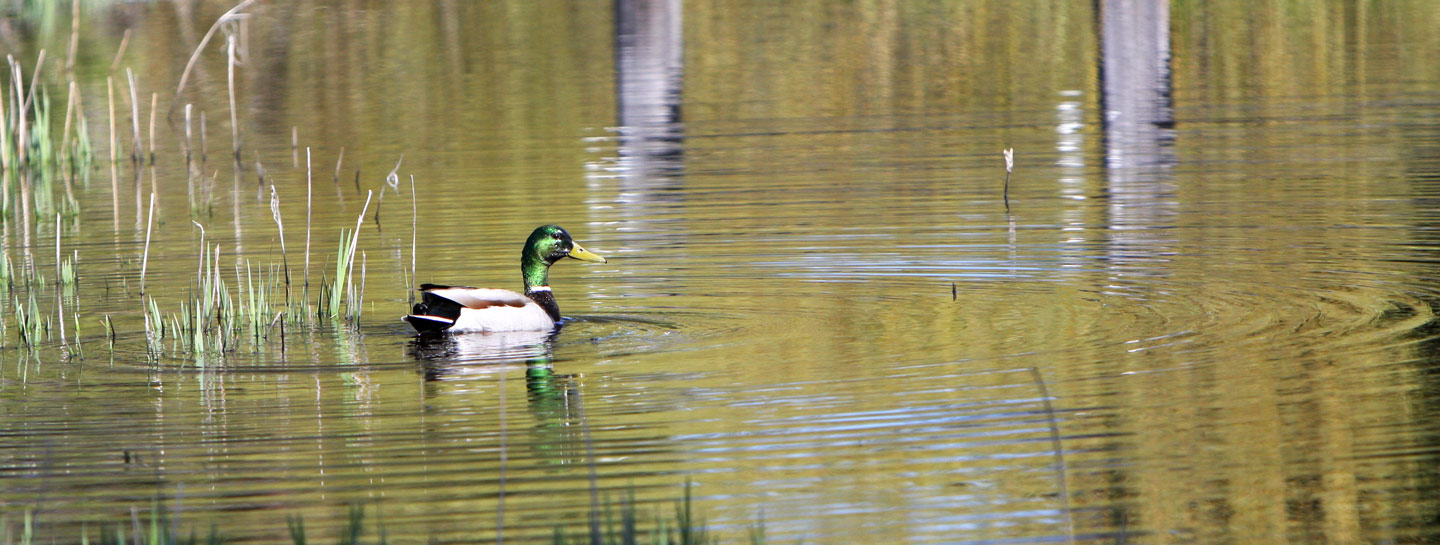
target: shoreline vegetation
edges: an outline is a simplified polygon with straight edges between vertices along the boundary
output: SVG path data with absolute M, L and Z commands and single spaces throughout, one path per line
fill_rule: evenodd
M 602 545 L 701 545 L 721 542 L 694 509 L 691 483 L 687 482 L 681 498 L 672 501 L 670 510 L 655 504 L 646 512 L 637 504 L 632 490 L 619 500 L 605 499 L 602 506 L 590 510 L 587 519 L 554 524 L 549 542 L 555 545 L 597 544 Z M 148 509 L 130 508 L 129 521 L 93 525 L 82 523 L 80 536 L 62 536 L 62 542 L 104 545 L 177 545 L 220 544 L 229 542 L 225 527 L 215 523 L 200 529 L 183 522 L 182 499 L 177 497 L 173 509 L 160 498 L 153 499 Z M 381 506 L 369 508 L 362 504 L 352 504 L 334 542 L 342 545 L 387 544 L 390 538 Z M 15 519 L 0 514 L 0 545 L 36 545 L 53 542 L 58 538 L 45 533 L 46 520 L 31 508 Z M 289 540 L 295 545 L 305 545 L 320 538 L 307 530 L 301 515 L 287 515 L 285 519 Z M 759 545 L 767 542 L 763 521 L 750 526 L 745 533 L 745 543 Z M 502 531 L 493 537 L 497 544 L 506 540 Z M 489 541 L 490 537 L 474 536 L 474 542 Z
M 201 367 L 224 364 L 227 353 L 285 351 L 289 335 L 326 328 L 342 334 L 357 333 L 363 312 L 368 256 L 360 235 L 374 199 L 376 229 L 380 229 L 379 204 L 387 188 L 400 194 L 397 173 L 392 171 L 377 196 L 369 190 L 353 229 L 341 229 L 334 253 L 314 255 L 319 278 L 311 278 L 312 217 L 314 202 L 309 146 L 305 150 L 306 217 L 303 266 L 291 267 L 279 193 L 256 152 L 254 167 L 262 192 L 267 184 L 276 231 L 256 233 L 258 246 L 278 241 L 279 263 L 254 261 L 207 237 L 206 225 L 215 215 L 216 181 L 222 171 L 209 165 L 206 112 L 185 101 L 190 73 L 202 56 L 217 54 L 211 38 L 222 37 L 226 71 L 226 96 L 218 102 L 228 103 L 234 174 L 238 188 L 244 170 L 241 127 L 254 114 L 237 108 L 236 69 L 249 55 L 246 37 L 252 0 L 241 0 L 215 20 L 189 57 L 172 97 L 141 96 L 138 82 L 143 76 L 124 62 L 131 35 L 128 29 L 113 55 L 105 87 L 103 146 L 94 146 L 88 120 L 98 108 L 81 97 L 82 81 L 76 70 L 83 2 L 71 2 L 68 49 L 61 59 L 41 48 L 30 62 L 8 54 L 0 89 L 0 217 L 5 227 L 0 246 L 0 297 L 9 312 L 0 313 L 0 348 L 25 348 L 38 363 L 41 349 L 56 349 L 63 360 L 84 359 L 87 345 L 102 344 L 114 353 L 117 341 L 143 334 L 145 355 L 153 365 L 177 360 Z M 122 169 L 128 163 L 134 188 L 136 232 L 143 233 L 144 249 L 134 256 L 119 255 L 121 268 L 138 267 L 138 279 L 126 273 L 95 286 L 97 274 L 88 274 L 79 249 L 64 254 L 63 239 L 80 236 L 87 227 L 76 192 L 109 171 L 112 225 L 119 243 L 121 193 L 128 192 Z M 191 223 L 198 238 L 196 273 L 182 289 L 152 290 L 148 278 L 152 238 Z M 108 300 L 116 286 L 133 299 L 144 329 L 137 332 L 108 313 L 96 316 L 77 294 L 79 286 L 104 289 Z M 158 195 L 178 192 L 178 186 L 161 189 L 155 162 L 180 162 L 183 156 L 188 209 L 183 220 L 157 203 Z M 183 141 L 157 142 L 155 126 L 162 104 L 168 104 L 164 117 L 170 121 L 183 109 Z M 47 280 L 41 229 L 54 225 L 54 278 Z M 20 15 L 54 21 L 68 15 L 57 9 L 27 6 Z M 63 119 L 51 97 L 55 87 L 65 92 Z M 299 128 L 292 130 L 293 166 L 298 173 Z M 411 266 L 398 274 L 403 283 L 415 279 L 413 236 Z M 99 324 L 104 336 L 85 336 L 92 324 Z M 238 231 L 232 247 L 245 241 Z

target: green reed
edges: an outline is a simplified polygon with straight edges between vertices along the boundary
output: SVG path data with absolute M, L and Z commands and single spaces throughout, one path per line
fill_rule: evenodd
M 574 520 L 571 525 L 585 525 L 585 531 L 572 534 L 566 532 L 567 525 L 554 526 L 551 542 L 557 545 L 577 544 L 634 545 L 645 543 L 656 545 L 700 545 L 720 542 L 695 512 L 691 496 L 691 485 L 687 482 L 683 498 L 674 502 L 673 510 L 667 515 L 662 508 L 652 511 L 644 525 L 632 490 L 618 502 L 607 500 L 599 515 L 592 513 L 590 520 Z M 131 509 L 130 521 L 100 526 L 98 543 L 104 545 L 169 545 L 225 542 L 220 528 L 212 523 L 207 537 L 202 542 L 192 529 L 188 537 L 179 535 L 181 523 L 177 509 L 173 515 L 162 500 L 155 499 L 143 519 L 138 509 Z M 372 519 L 362 504 L 352 504 L 336 542 L 340 545 L 357 545 L 361 543 L 388 544 L 388 527 L 377 511 Z M 36 508 L 26 508 L 18 532 L 12 533 L 10 521 L 0 514 L 0 545 L 32 545 L 56 541 L 39 535 Z M 291 542 L 296 545 L 308 545 L 310 538 L 303 517 L 297 514 L 285 517 Z M 753 545 L 766 543 L 762 520 L 749 528 L 747 539 Z M 81 543 L 90 543 L 89 525 L 82 526 Z M 478 536 L 472 536 L 474 542 L 489 541 Z
M 7 56 L 10 68 L 8 77 L 0 77 L 0 217 L 13 218 L 17 211 L 24 212 L 28 222 L 31 212 L 42 218 L 56 208 L 70 216 L 78 215 L 78 205 L 68 184 L 70 178 L 88 169 L 93 155 L 83 114 L 78 114 L 78 90 L 73 81 L 69 85 L 63 131 L 57 135 L 50 91 L 39 78 L 46 53 L 42 50 L 36 60 L 36 66 L 28 82 L 19 61 Z M 54 194 L 57 177 L 66 180 L 66 197 L 58 202 Z
M 334 320 L 343 319 L 348 322 L 358 321 L 362 307 L 363 290 L 357 292 L 354 275 L 355 269 L 354 264 L 359 242 L 359 235 L 373 192 L 367 192 L 367 198 L 354 230 L 342 229 L 337 254 L 334 276 L 327 279 L 322 276 L 322 283 L 319 306 L 324 313 L 324 317 Z

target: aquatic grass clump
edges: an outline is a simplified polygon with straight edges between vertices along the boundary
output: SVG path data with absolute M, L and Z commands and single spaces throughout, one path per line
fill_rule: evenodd
M 572 521 L 573 525 L 586 525 L 585 532 L 569 534 L 565 525 L 555 525 L 551 542 L 557 545 L 637 545 L 642 543 L 656 545 L 702 545 L 720 542 L 695 512 L 691 496 L 691 485 L 687 482 L 683 498 L 674 502 L 673 515 L 666 516 L 663 509 L 656 509 L 649 518 L 648 527 L 643 528 L 633 489 L 619 503 L 607 500 L 603 508 L 592 512 L 588 520 Z M 206 540 L 200 541 L 192 529 L 188 537 L 179 536 L 181 524 L 178 509 L 172 514 L 163 501 L 155 498 L 144 521 L 139 510 L 131 507 L 129 524 L 100 525 L 100 545 L 181 545 L 225 542 L 220 528 L 212 523 Z M 389 531 L 377 507 L 374 518 L 367 518 L 365 505 L 352 503 L 337 541 L 338 545 L 357 545 L 361 543 L 387 544 Z M 56 542 L 54 538 L 38 535 L 36 528 L 47 527 L 37 524 L 36 508 L 26 508 L 18 533 L 20 545 Z M 296 514 L 285 517 L 291 544 L 308 545 L 310 538 L 302 516 Z M 763 520 L 749 527 L 748 542 L 754 545 L 766 543 Z M 0 544 L 9 545 L 13 534 L 7 517 L 0 515 Z M 89 544 L 91 536 L 88 527 L 83 527 L 80 542 Z M 502 535 L 496 537 L 497 544 L 505 541 Z M 480 535 L 467 541 L 481 542 Z
M 221 249 L 218 245 L 201 252 L 200 263 L 190 297 L 180 303 L 178 310 L 164 314 L 153 296 L 146 299 L 147 343 L 152 359 L 157 359 L 169 350 L 197 357 L 218 355 L 239 350 L 245 340 L 257 351 L 269 340 L 273 326 L 283 318 L 283 311 L 277 311 L 273 301 L 283 277 L 282 272 L 275 266 L 257 269 L 247 260 L 243 266 L 237 264 L 233 272 L 237 290 L 232 294 L 225 280 L 221 263 Z
M 29 348 L 36 348 L 49 338 L 50 325 L 48 317 L 42 315 L 33 289 L 25 301 L 17 299 L 14 304 L 16 325 L 21 344 Z
M 354 280 L 354 263 L 358 248 L 360 229 L 369 206 L 373 192 L 367 192 L 367 198 L 354 230 L 342 229 L 333 277 L 327 279 L 322 276 L 319 307 L 325 315 L 321 317 L 332 319 L 343 319 L 351 324 L 359 321 L 363 297 L 363 284 L 364 274 L 362 261 L 362 287 L 358 292 Z
M 92 155 L 83 115 L 77 115 L 79 96 L 74 82 L 70 83 L 63 130 L 58 135 L 53 125 L 53 110 L 49 89 L 38 80 L 46 56 L 43 49 L 37 57 L 36 66 L 27 84 L 20 62 L 11 55 L 6 56 L 10 69 L 9 77 L 0 77 L 0 216 L 12 218 L 17 211 L 24 213 L 27 225 L 32 212 L 42 216 L 57 208 L 54 203 L 62 203 L 59 209 L 72 217 L 78 213 L 78 205 L 68 184 L 69 179 L 89 169 Z M 66 179 L 66 199 L 58 202 L 54 194 L 57 178 Z M 72 131 L 72 124 L 79 129 Z
M 656 545 L 698 545 L 718 543 L 718 539 L 710 534 L 703 520 L 695 513 L 692 498 L 692 483 L 687 480 L 684 488 L 683 497 L 674 504 L 673 518 L 666 518 L 658 510 L 652 513 L 649 529 L 640 529 L 633 488 L 618 505 L 607 499 L 599 512 L 592 510 L 586 533 L 568 534 L 565 526 L 555 526 L 552 538 L 553 545 L 601 544 L 606 545 L 635 545 L 641 543 Z M 758 524 L 750 529 L 750 542 L 756 544 L 765 543 L 763 525 Z

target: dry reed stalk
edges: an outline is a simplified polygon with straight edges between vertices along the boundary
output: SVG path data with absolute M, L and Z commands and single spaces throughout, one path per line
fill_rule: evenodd
M 1005 204 L 1008 210 L 1009 205 L 1008 200 L 1008 187 L 1013 167 L 1013 148 L 1008 148 L 1003 150 L 1006 166 L 1006 174 L 1003 194 Z
M 118 175 L 115 164 L 118 160 L 117 151 L 114 103 L 113 77 L 107 77 L 107 96 L 109 129 L 110 167 L 112 186 L 112 206 L 118 231 Z
M 132 129 L 133 133 L 131 159 L 132 157 L 132 163 L 138 166 L 143 152 L 139 122 L 138 97 L 136 86 L 136 80 L 131 69 L 127 67 L 126 72 L 130 90 L 130 101 L 132 112 Z
M 192 167 L 192 150 L 191 146 L 192 136 L 192 104 L 186 104 L 185 109 L 185 154 L 187 177 L 187 193 L 190 209 L 193 211 L 195 205 L 194 194 L 194 170 Z
M 36 64 L 31 79 L 31 86 L 28 93 L 26 101 L 27 105 L 33 105 L 35 95 L 39 82 L 39 76 L 43 67 L 47 52 L 47 49 L 41 49 L 38 54 Z
M 311 151 L 308 146 L 306 149 L 307 163 L 307 225 L 305 254 L 304 287 L 305 293 L 308 298 L 308 275 L 310 263 L 311 236 L 312 214 L 312 186 Z
M 207 130 L 206 111 L 201 109 L 200 116 L 201 151 L 201 158 L 202 170 L 208 159 L 208 147 Z
M 414 177 L 412 173 L 409 177 L 412 195 L 412 250 L 411 254 L 412 260 L 410 271 L 410 285 L 406 288 L 413 288 L 415 285 L 415 280 L 417 272 L 416 261 L 416 246 L 418 227 L 418 216 L 415 190 Z M 407 303 L 413 306 L 415 289 L 407 289 Z
M 265 185 L 265 180 L 266 172 L 261 161 L 257 150 L 252 150 L 255 160 L 255 165 L 258 182 L 261 186 Z
M 110 73 L 115 73 L 127 48 L 131 33 L 131 29 L 127 28 L 123 33 L 122 40 L 119 46 L 115 57 L 110 68 Z
M 221 25 L 235 17 L 237 12 L 256 0 L 244 0 L 220 16 L 212 25 L 193 52 L 182 73 L 175 95 L 175 99 L 170 107 L 172 112 L 187 83 L 190 73 L 198 59 L 200 53 L 212 38 Z
M 68 85 L 69 94 L 67 98 L 66 111 L 60 151 L 62 157 L 67 155 L 69 144 L 73 115 L 73 108 L 75 107 L 77 98 L 77 82 L 72 79 Z
M 55 255 L 56 279 L 57 285 L 63 285 L 63 280 L 61 262 L 61 215 L 57 212 L 55 223 Z M 68 346 L 65 329 L 64 310 L 64 301 L 63 288 L 57 290 L 56 297 L 57 311 L 60 333 L 60 337 L 62 346 Z
M 227 35 L 227 49 L 228 53 L 227 76 L 232 134 L 232 148 L 235 163 L 238 169 L 241 158 L 241 145 L 239 133 L 235 93 L 234 70 L 236 63 L 236 37 Z
M 15 101 L 12 120 L 15 125 L 16 143 L 15 165 L 23 165 L 27 164 L 28 144 L 28 130 L 27 115 L 29 102 L 24 87 L 24 78 L 20 65 L 11 55 L 7 55 L 7 60 L 11 68 L 12 82 Z M 40 56 L 43 60 L 43 49 Z M 32 84 L 31 91 L 35 88 Z
M 152 92 L 151 109 L 149 123 L 149 163 L 153 166 L 155 158 L 154 146 L 155 144 L 155 131 L 156 113 L 158 102 L 158 93 Z
M 288 260 L 284 234 L 282 217 L 280 211 L 280 202 L 276 188 L 273 184 L 270 186 L 271 198 L 270 205 L 273 219 L 276 223 L 279 234 L 280 243 L 282 250 L 282 262 L 284 269 L 285 276 L 286 298 L 286 307 L 288 310 L 290 303 L 290 297 L 291 275 L 288 266 Z
M 147 217 L 145 245 L 142 257 L 142 268 L 140 282 L 140 295 L 143 299 L 146 289 L 146 277 L 148 266 L 148 254 L 150 245 L 156 193 L 151 192 L 149 202 L 149 213 Z
M 344 149 L 343 145 L 340 149 L 334 173 L 332 178 L 333 182 L 338 184 L 338 176 L 341 170 L 344 154 Z
M 10 125 L 6 115 L 6 106 L 7 101 L 3 95 L 3 92 L 0 92 L 0 130 L 7 130 Z M 10 166 L 9 162 L 10 158 L 8 153 L 0 152 L 0 170 L 9 170 Z M 9 184 L 0 184 L 0 186 L 5 186 Z M 7 197 L 4 202 L 9 202 Z
M 72 1 L 72 34 L 67 54 L 67 59 L 65 67 L 68 71 L 74 68 L 76 56 L 78 51 L 80 11 L 80 1 Z

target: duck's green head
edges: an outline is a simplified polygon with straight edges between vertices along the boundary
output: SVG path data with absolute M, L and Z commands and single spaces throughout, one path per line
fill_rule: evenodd
M 587 250 L 574 240 L 566 230 L 557 225 L 546 225 L 535 228 L 527 240 L 522 255 L 522 270 L 527 287 L 548 285 L 548 267 L 555 262 L 566 257 L 592 262 L 606 263 L 604 258 Z

